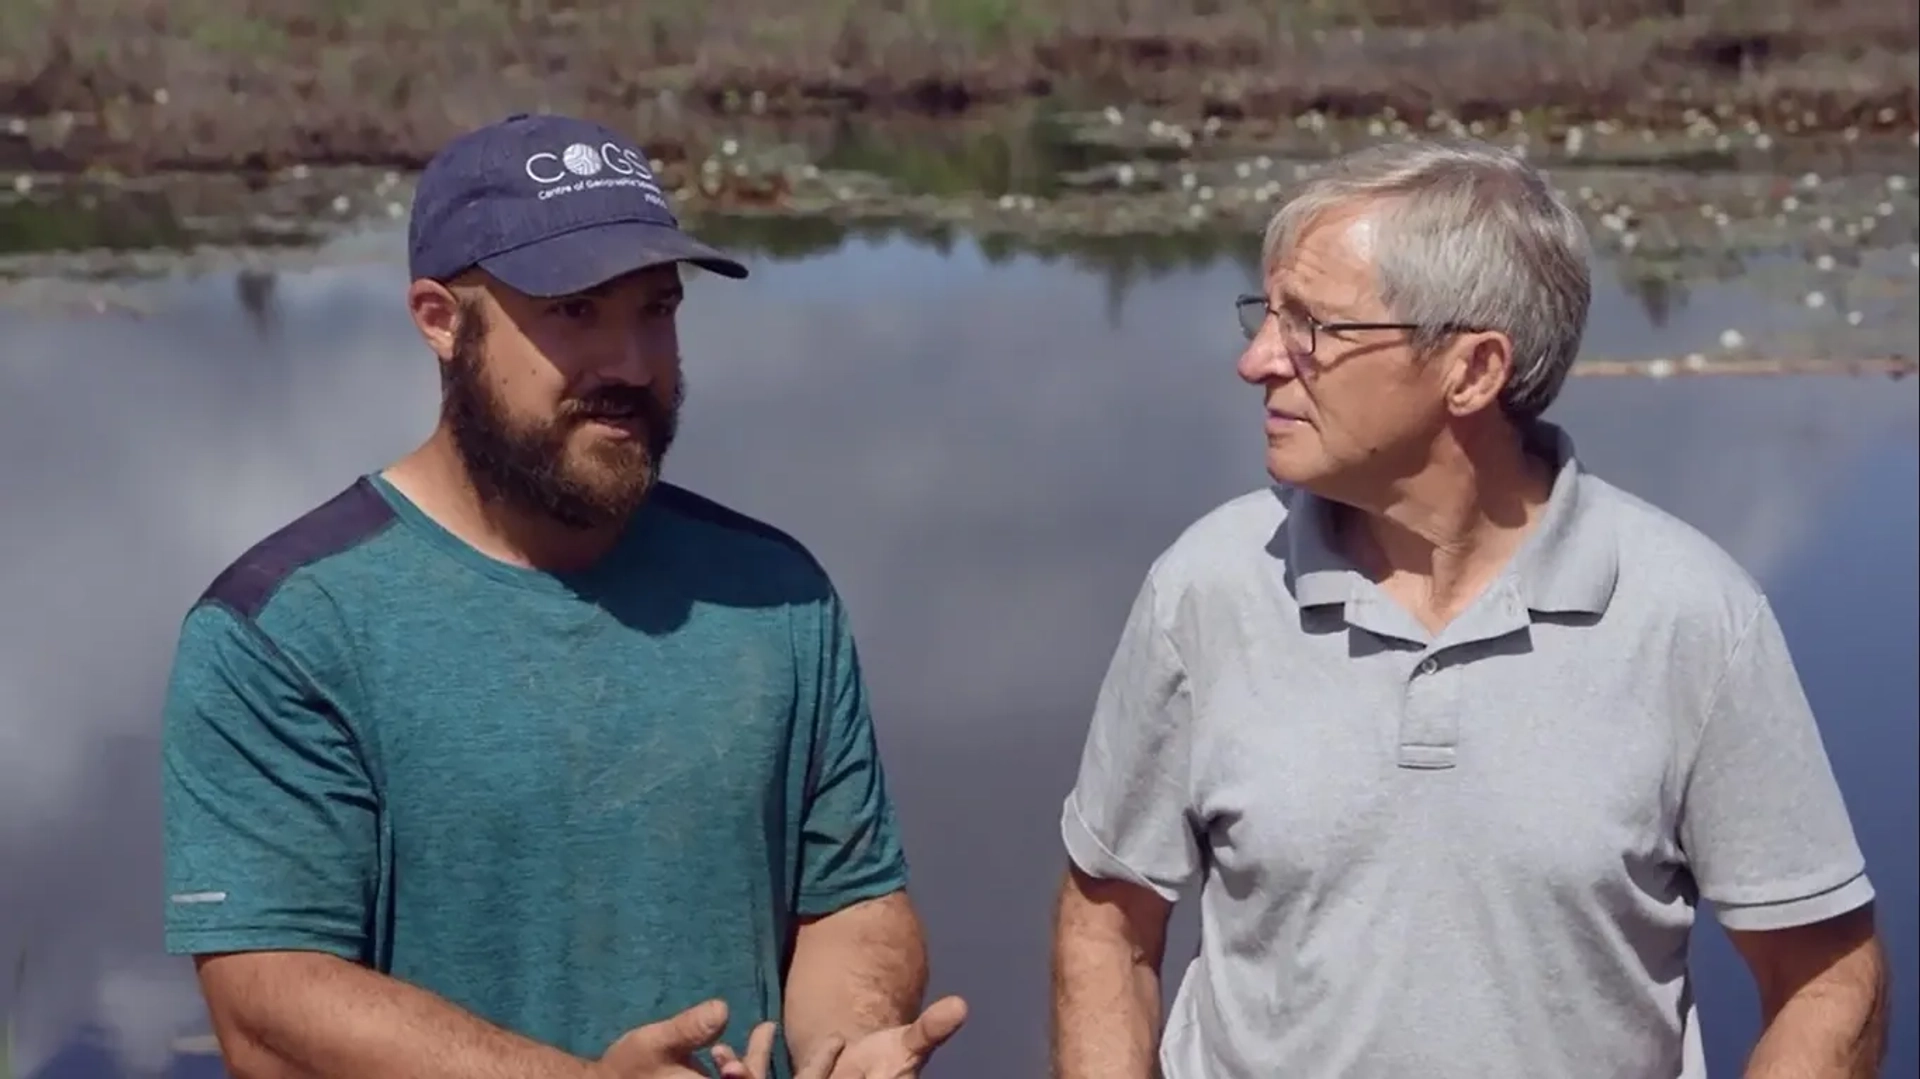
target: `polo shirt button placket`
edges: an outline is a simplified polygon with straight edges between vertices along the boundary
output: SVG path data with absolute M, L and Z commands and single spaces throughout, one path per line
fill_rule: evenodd
M 1417 770 L 1444 770 L 1454 767 L 1458 725 L 1455 704 L 1442 681 L 1435 680 L 1444 667 L 1437 656 L 1429 655 L 1416 665 L 1408 680 L 1404 695 L 1397 758 L 1399 767 Z

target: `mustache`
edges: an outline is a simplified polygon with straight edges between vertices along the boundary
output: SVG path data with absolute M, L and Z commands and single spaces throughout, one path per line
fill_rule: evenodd
M 604 418 L 624 418 L 637 416 L 650 420 L 658 420 L 666 414 L 668 406 L 651 391 L 637 387 L 605 387 L 568 404 L 563 413 L 568 420 L 583 421 Z

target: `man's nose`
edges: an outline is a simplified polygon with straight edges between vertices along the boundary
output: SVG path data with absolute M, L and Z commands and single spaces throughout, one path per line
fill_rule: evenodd
M 658 376 L 657 368 L 660 364 L 659 347 L 656 337 L 639 325 L 623 330 L 617 346 L 617 362 L 614 370 L 608 375 L 621 382 L 641 386 L 650 385 Z
M 1250 340 L 1240 355 L 1237 365 L 1238 376 L 1250 384 L 1262 384 L 1276 379 L 1289 380 L 1295 377 L 1296 370 L 1279 334 L 1270 322 Z

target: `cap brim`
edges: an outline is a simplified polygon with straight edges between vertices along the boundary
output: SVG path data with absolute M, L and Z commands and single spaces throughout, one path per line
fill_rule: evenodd
M 687 262 L 725 277 L 740 279 L 748 276 L 747 266 L 675 228 L 640 222 L 612 222 L 565 233 L 482 260 L 479 267 L 514 289 L 530 296 L 555 297 L 586 291 L 622 275 L 665 264 Z

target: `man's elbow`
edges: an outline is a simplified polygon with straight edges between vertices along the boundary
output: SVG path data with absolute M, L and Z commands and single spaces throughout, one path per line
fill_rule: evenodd
M 1070 864 L 1061 882 L 1055 913 L 1055 952 L 1061 967 L 1068 967 L 1074 955 L 1123 955 L 1130 964 L 1158 969 L 1164 948 L 1164 935 L 1173 905 L 1150 889 L 1125 881 L 1095 877 Z
M 312 984 L 326 964 L 340 962 L 331 957 L 298 953 L 235 953 L 195 957 L 198 979 L 226 1072 L 234 1079 L 311 1079 L 310 1073 L 277 1048 L 285 1033 L 276 1029 L 288 1014 L 302 1010 L 292 995 L 301 984 Z
M 227 1028 L 215 1020 L 215 1031 L 225 1072 L 232 1079 L 309 1079 L 306 1073 L 299 1070 L 270 1050 L 265 1043 L 241 1030 Z
M 229 997 L 210 993 L 206 996 L 209 1017 L 226 1073 L 232 1079 L 307 1079 L 306 1073 L 274 1050 L 265 1027 L 243 1002 Z

